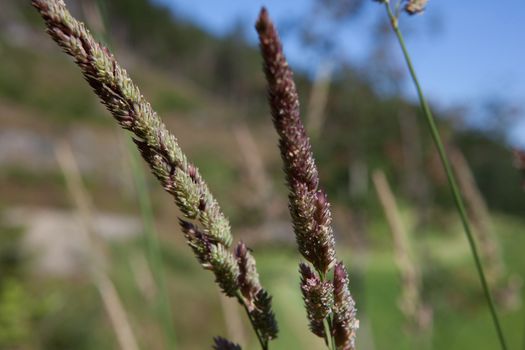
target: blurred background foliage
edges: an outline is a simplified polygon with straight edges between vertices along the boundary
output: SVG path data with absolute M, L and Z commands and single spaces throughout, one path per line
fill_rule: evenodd
M 110 322 L 82 257 L 87 248 L 78 239 L 80 228 L 75 217 L 75 209 L 54 156 L 58 141 L 70 144 L 92 201 L 99 235 L 104 238 L 104 269 L 114 283 L 139 344 L 144 349 L 167 349 L 155 301 L 157 293 L 146 251 L 137 195 L 124 137 L 85 84 L 76 68 L 44 34 L 42 23 L 26 1 L 0 0 L 0 349 L 103 349 L 118 348 Z M 330 10 L 322 30 L 291 21 L 289 25 L 301 34 L 305 49 L 325 54 L 333 64 L 332 76 L 317 124 L 309 119 L 321 85 L 312 72 L 297 71 L 295 75 L 324 185 L 333 204 L 339 250 L 350 268 L 352 290 L 360 312 L 361 326 L 359 341 L 360 349 L 496 349 L 496 339 L 443 173 L 417 106 L 401 96 L 395 82 L 402 78 L 399 66 L 385 60 L 384 52 L 390 44 L 379 24 L 369 69 L 363 71 L 337 55 L 337 45 L 328 33 L 363 10 L 364 1 L 319 1 L 319 5 Z M 72 12 L 98 32 L 102 23 L 117 56 L 199 168 L 233 224 L 235 238 L 245 240 L 254 249 L 263 282 L 273 294 L 281 333 L 274 349 L 317 349 L 323 344 L 308 332 L 298 288 L 297 255 L 286 208 L 286 195 L 274 132 L 271 127 L 258 49 L 248 44 L 241 23 L 226 35 L 218 38 L 149 0 L 115 0 L 102 2 L 102 11 L 90 0 L 67 0 Z M 491 128 L 469 128 L 460 109 L 440 113 L 440 126 L 450 150 L 461 154 L 474 181 L 469 188 L 476 198 L 467 200 L 470 212 L 480 231 L 489 231 L 488 256 L 502 266 L 491 280 L 511 348 L 524 347 L 525 329 L 520 285 L 525 274 L 524 231 L 525 194 L 502 130 L 512 126 L 512 110 L 499 101 L 488 99 L 482 111 L 493 123 Z M 212 276 L 201 269 L 185 245 L 178 228 L 176 208 L 148 174 L 147 183 L 160 239 L 178 349 L 209 349 L 213 335 L 229 336 L 253 349 L 255 342 L 239 308 L 221 298 L 212 281 Z M 407 283 L 395 262 L 393 238 L 369 175 L 378 168 L 385 172 L 392 188 L 414 252 L 412 263 L 421 271 L 420 297 L 426 308 L 426 324 L 412 321 L 398 301 Z M 479 219 L 479 206 L 488 208 Z

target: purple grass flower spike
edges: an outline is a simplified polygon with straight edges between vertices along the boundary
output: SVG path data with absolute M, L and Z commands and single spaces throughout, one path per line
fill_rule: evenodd
M 323 322 L 331 312 L 334 300 L 333 289 L 333 285 L 328 281 L 322 282 L 318 275 L 306 263 L 301 263 L 299 266 L 299 270 L 301 277 L 301 281 L 300 285 L 304 300 L 308 317 L 310 330 L 319 337 L 325 337 L 325 332 Z
M 356 333 L 359 326 L 359 322 L 356 317 L 356 312 L 355 303 L 349 291 L 349 281 L 346 269 L 342 263 L 338 262 L 334 268 L 334 277 L 333 281 L 334 289 L 334 306 L 333 311 L 334 315 L 333 320 L 333 331 L 337 349 L 346 350 L 355 350 L 355 343 Z
M 238 283 L 243 297 L 247 300 L 249 309 L 253 311 L 253 303 L 257 294 L 262 288 L 259 281 L 259 276 L 256 269 L 254 256 L 253 258 L 248 247 L 243 242 L 239 242 L 235 249 L 235 256 L 237 260 L 240 272 Z
M 338 264 L 337 277 L 333 284 L 328 278 L 328 273 L 336 263 L 335 244 L 330 206 L 326 194 L 320 187 L 318 171 L 313 157 L 312 148 L 300 116 L 299 100 L 292 73 L 285 58 L 281 42 L 276 29 L 269 17 L 268 12 L 263 7 L 256 24 L 268 87 L 268 97 L 274 126 L 279 136 L 279 146 L 289 191 L 289 207 L 299 251 L 307 261 L 313 265 L 315 272 L 308 264 L 300 263 L 301 287 L 311 331 L 318 336 L 323 337 L 329 346 L 333 343 L 332 338 L 336 332 L 339 339 L 337 349 L 353 349 L 355 341 L 356 320 L 354 303 L 348 291 L 348 279 L 343 266 Z
M 264 70 L 268 83 L 268 98 L 275 127 L 279 136 L 279 146 L 284 165 L 284 169 L 289 190 L 289 206 L 296 238 L 300 253 L 322 273 L 326 273 L 335 262 L 335 240 L 332 232 L 330 206 L 325 194 L 319 187 L 319 178 L 312 152 L 310 142 L 300 117 L 299 101 L 292 73 L 285 58 L 280 40 L 277 31 L 270 19 L 267 11 L 263 8 L 257 21 L 256 28 L 259 34 L 260 46 L 264 62 Z
M 260 289 L 255 297 L 254 302 L 254 308 L 252 312 L 250 312 L 254 320 L 256 327 L 260 332 L 263 339 L 267 341 L 277 338 L 278 328 L 275 316 L 272 310 L 272 298 L 265 289 Z
M 216 350 L 242 350 L 240 346 L 224 338 L 220 337 L 215 337 L 214 340 L 214 344 L 213 349 Z

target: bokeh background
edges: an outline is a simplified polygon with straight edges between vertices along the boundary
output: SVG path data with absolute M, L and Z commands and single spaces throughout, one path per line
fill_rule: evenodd
M 258 347 L 240 307 L 220 295 L 211 274 L 201 268 L 186 245 L 178 225 L 176 206 L 145 168 L 127 138 L 92 94 L 74 65 L 45 34 L 42 21 L 27 1 L 0 0 L 0 349 L 119 349 L 124 338 L 144 349 L 209 349 L 214 335 L 224 335 L 250 349 Z M 269 0 L 264 3 L 275 18 L 298 83 L 304 120 L 310 132 L 323 183 L 332 202 L 339 255 L 349 268 L 352 291 L 360 313 L 359 349 L 495 349 L 499 346 L 467 244 L 439 162 L 382 6 L 366 0 Z M 272 349 L 322 349 L 323 343 L 309 332 L 299 290 L 297 267 L 300 257 L 295 248 L 276 137 L 271 122 L 253 25 L 262 2 L 196 0 L 67 0 L 70 10 L 110 47 L 179 140 L 187 155 L 199 168 L 231 221 L 235 238 L 245 240 L 254 251 L 263 284 L 271 291 L 281 332 Z M 420 77 L 436 115 L 462 189 L 510 349 L 525 349 L 525 330 L 522 281 L 525 276 L 525 195 L 522 176 L 512 153 L 525 145 L 525 70 L 522 64 L 525 52 L 519 33 L 525 32 L 525 5 L 520 1 L 492 2 L 442 0 L 430 2 L 424 15 L 402 16 L 401 25 Z

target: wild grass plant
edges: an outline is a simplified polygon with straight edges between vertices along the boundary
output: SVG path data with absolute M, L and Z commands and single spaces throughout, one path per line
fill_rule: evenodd
M 237 301 L 245 311 L 262 350 L 269 349 L 272 340 L 278 336 L 278 328 L 272 305 L 272 297 L 260 281 L 255 258 L 247 245 L 241 241 L 234 245 L 229 222 L 196 166 L 186 157 L 173 134 L 168 130 L 150 104 L 107 48 L 95 40 L 84 24 L 78 21 L 69 13 L 63 0 L 31 0 L 44 20 L 49 34 L 68 55 L 72 56 L 87 82 L 121 127 L 131 133 L 131 138 L 145 161 L 166 192 L 171 195 L 183 215 L 180 219 L 180 227 L 190 247 L 203 268 L 212 272 L 216 283 L 223 294 Z M 305 261 L 299 264 L 300 287 L 311 332 L 322 339 L 329 350 L 351 350 L 356 348 L 356 339 L 359 326 L 356 305 L 350 292 L 350 278 L 345 266 L 337 256 L 330 204 L 326 194 L 320 185 L 319 173 L 313 155 L 312 148 L 300 115 L 299 100 L 292 72 L 285 58 L 281 41 L 267 11 L 263 8 L 256 23 L 267 83 L 268 98 L 274 126 L 279 137 L 279 146 L 289 193 L 289 209 L 298 249 Z M 400 1 L 392 8 L 389 0 L 383 0 L 392 28 L 398 39 L 420 99 L 421 105 L 446 173 L 452 192 L 471 250 L 502 349 L 506 349 L 506 344 L 459 190 L 437 127 L 418 80 L 399 28 L 399 20 L 402 9 L 410 15 L 422 12 L 427 2 L 422 0 Z M 240 349 L 240 346 L 222 337 L 215 337 L 213 349 Z M 151 219 L 151 209 L 144 207 L 143 211 Z M 414 281 L 413 291 L 419 288 L 418 281 Z M 147 205 L 142 193 L 141 205 Z M 148 241 L 155 251 L 155 241 Z
M 266 349 L 270 340 L 277 336 L 277 326 L 271 305 L 271 297 L 260 284 L 254 258 L 243 242 L 239 242 L 233 252 L 231 248 L 233 240 L 229 223 L 201 176 L 196 166 L 189 162 L 179 146 L 175 137 L 170 133 L 123 68 L 121 68 L 107 48 L 97 42 L 83 24 L 72 17 L 62 0 L 53 1 L 35 0 L 32 5 L 40 12 L 48 28 L 48 32 L 64 51 L 73 57 L 88 82 L 102 102 L 121 126 L 133 133 L 133 140 L 147 164 L 167 192 L 173 196 L 176 203 L 185 218 L 180 220 L 181 228 L 192 250 L 203 267 L 215 274 L 215 280 L 224 294 L 237 299 L 246 311 L 262 348 Z
M 265 8 L 263 9 L 256 24 L 264 63 L 264 70 L 268 84 L 268 97 L 275 128 L 279 136 L 279 145 L 289 191 L 289 208 L 299 251 L 309 264 L 301 263 L 300 268 L 302 291 L 311 331 L 318 336 L 325 338 L 329 349 L 354 349 L 356 332 L 358 328 L 355 304 L 349 292 L 348 275 L 342 262 L 336 261 L 335 242 L 332 226 L 332 215 L 326 193 L 320 187 L 319 175 L 313 156 L 310 143 L 300 116 L 299 100 L 292 73 L 285 58 L 279 36 Z M 333 280 L 329 279 L 329 274 L 333 274 Z

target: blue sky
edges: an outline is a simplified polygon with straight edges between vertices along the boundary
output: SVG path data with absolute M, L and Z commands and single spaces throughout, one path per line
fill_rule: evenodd
M 426 14 L 412 17 L 403 16 L 401 27 L 409 28 L 412 35 L 407 36 L 407 44 L 424 89 L 432 102 L 440 108 L 449 108 L 460 105 L 470 106 L 472 114 L 477 114 L 475 106 L 479 106 L 486 97 L 496 97 L 511 101 L 519 106 L 525 101 L 525 44 L 522 38 L 525 31 L 525 0 L 484 1 L 476 0 L 430 0 Z M 266 6 L 277 23 L 286 23 L 291 16 L 297 19 L 305 18 L 311 8 L 312 0 L 155 0 L 170 6 L 176 12 L 215 34 L 224 35 L 239 21 L 251 27 L 261 6 Z M 363 59 L 370 46 L 368 41 L 375 39 L 366 33 L 370 28 L 369 24 L 384 15 L 384 8 L 370 0 L 361 18 L 345 26 L 339 35 L 345 52 L 356 62 Z M 291 36 L 285 38 L 285 48 L 292 65 L 302 66 L 309 58 L 301 54 L 296 40 Z M 509 133 L 513 141 L 525 147 L 525 106 L 520 115 L 521 123 Z M 407 84 L 405 92 L 409 98 L 414 98 L 413 86 Z M 254 30 L 247 30 L 249 40 L 256 43 Z M 399 49 L 391 54 L 400 55 Z M 434 31 L 437 23 L 439 30 Z

